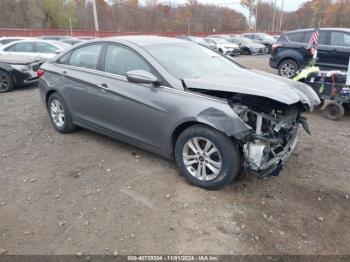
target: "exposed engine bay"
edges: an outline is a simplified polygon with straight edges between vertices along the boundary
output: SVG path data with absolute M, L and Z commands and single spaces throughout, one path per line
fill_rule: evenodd
M 298 140 L 300 125 L 302 125 L 307 132 L 310 133 L 306 120 L 301 114 L 304 110 L 300 103 L 289 105 L 265 98 L 248 95 L 237 94 L 228 98 L 229 104 L 235 112 L 246 124 L 252 128 L 252 132 L 248 134 L 241 140 L 244 157 L 244 167 L 250 170 L 256 171 L 263 175 L 277 175 L 282 168 L 283 164 L 288 158 L 292 152 Z

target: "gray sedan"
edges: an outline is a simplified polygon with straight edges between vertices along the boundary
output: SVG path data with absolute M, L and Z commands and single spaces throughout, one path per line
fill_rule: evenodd
M 320 102 L 317 96 L 311 88 L 303 84 L 244 67 L 223 56 L 204 47 L 184 40 L 149 36 L 131 36 L 100 39 L 80 44 L 51 61 L 44 63 L 38 72 L 41 96 L 55 129 L 62 133 L 72 132 L 78 126 L 95 131 L 156 153 L 169 159 L 175 159 L 181 174 L 192 184 L 207 189 L 218 189 L 229 183 L 243 170 L 255 172 L 259 175 L 277 175 L 290 155 L 297 142 L 300 126 L 309 131 L 306 120 L 301 113 L 312 110 Z

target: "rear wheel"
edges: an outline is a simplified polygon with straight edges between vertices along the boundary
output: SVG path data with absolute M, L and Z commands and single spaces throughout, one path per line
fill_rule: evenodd
M 14 85 L 13 81 L 11 77 L 7 72 L 0 70 L 0 93 L 4 93 L 13 90 L 14 86 Z
M 331 120 L 336 121 L 341 120 L 344 116 L 344 108 L 342 105 L 335 101 L 331 101 L 326 105 L 325 109 L 326 117 Z
M 56 130 L 62 133 L 68 133 L 74 131 L 76 128 L 72 121 L 71 115 L 63 99 L 56 93 L 53 93 L 49 98 L 48 105 L 48 109 L 51 120 Z
M 296 76 L 298 69 L 299 71 L 299 67 L 298 65 L 295 61 L 291 60 L 285 60 L 279 65 L 278 72 L 280 76 L 286 77 L 291 79 Z
M 198 125 L 188 128 L 182 132 L 177 140 L 175 147 L 175 156 L 176 162 L 182 175 L 186 178 L 189 183 L 202 188 L 212 190 L 220 189 L 233 180 L 238 174 L 240 166 L 240 155 L 238 147 L 231 139 L 212 128 L 201 125 Z

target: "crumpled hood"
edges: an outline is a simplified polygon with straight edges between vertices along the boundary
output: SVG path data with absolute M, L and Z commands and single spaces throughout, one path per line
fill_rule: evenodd
M 299 82 L 260 71 L 250 69 L 238 68 L 234 71 L 229 73 L 224 73 L 197 78 L 187 79 L 183 79 L 188 89 L 221 91 L 245 94 L 254 95 L 268 98 L 289 105 L 294 104 L 300 101 L 304 104 L 308 104 L 311 111 L 315 105 L 321 104 L 317 95 L 311 87 Z

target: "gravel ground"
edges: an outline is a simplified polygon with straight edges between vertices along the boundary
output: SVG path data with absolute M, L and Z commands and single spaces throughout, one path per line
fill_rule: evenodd
M 0 253 L 20 254 L 112 254 L 116 251 L 120 254 L 204 254 L 349 254 L 350 232 L 350 116 L 339 122 L 333 122 L 324 118 L 321 111 L 307 115 L 313 133 L 310 137 L 304 131 L 295 151 L 281 175 L 267 180 L 259 179 L 252 175 L 243 176 L 223 190 L 212 192 L 191 186 L 180 176 L 175 164 L 150 153 L 100 135 L 81 129 L 72 134 L 62 135 L 54 130 L 40 100 L 38 90 L 32 87 L 0 95 Z M 273 72 L 267 65 L 268 57 L 237 57 L 241 62 L 252 67 Z

